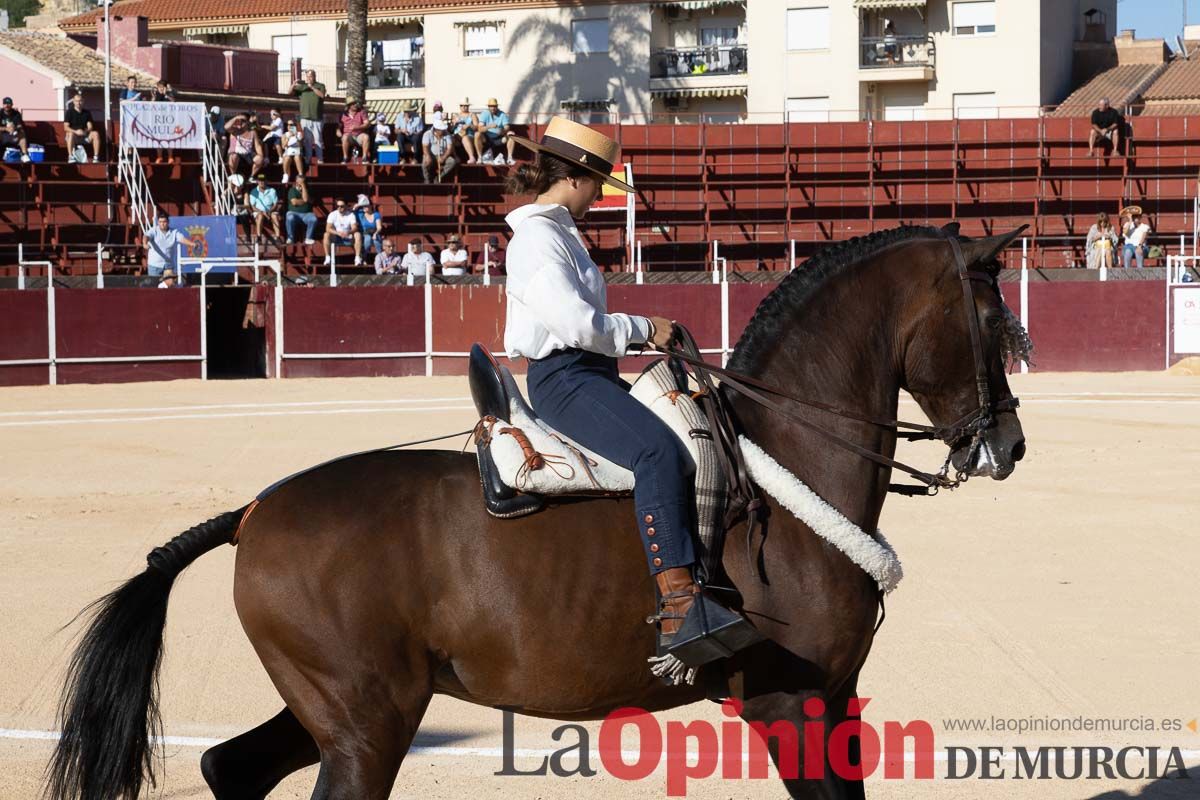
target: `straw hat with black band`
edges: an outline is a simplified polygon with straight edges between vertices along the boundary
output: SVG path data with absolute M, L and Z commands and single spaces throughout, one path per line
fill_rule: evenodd
M 604 183 L 626 192 L 634 192 L 634 187 L 612 175 L 613 167 L 620 161 L 620 145 L 610 138 L 586 126 L 564 118 L 556 117 L 550 120 L 539 143 L 512 133 L 513 140 L 532 151 L 547 153 L 592 172 L 602 178 Z

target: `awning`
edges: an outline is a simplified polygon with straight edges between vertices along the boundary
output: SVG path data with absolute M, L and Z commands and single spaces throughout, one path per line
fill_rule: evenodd
M 682 8 L 686 10 L 700 10 L 729 5 L 746 6 L 745 0 L 678 0 L 667 4 Z
M 245 35 L 248 31 L 249 25 L 215 25 L 200 27 L 184 28 L 181 34 L 185 37 L 219 34 Z
M 744 85 L 735 87 L 703 87 L 685 88 L 677 87 L 657 89 L 651 89 L 651 95 L 657 97 L 702 98 L 706 97 L 713 98 L 743 96 L 747 93 L 747 89 Z
M 925 8 L 927 4 L 926 0 L 854 0 L 854 7 L 862 9 L 910 8 Z
M 415 98 L 401 98 L 373 99 L 368 94 L 367 107 L 371 115 L 384 113 L 389 121 L 398 117 L 405 108 L 414 103 L 419 114 L 424 109 L 424 100 Z
M 607 111 L 610 106 L 614 104 L 614 100 L 610 98 L 606 99 L 572 99 L 561 101 L 560 106 L 563 110 L 572 110 L 576 111 L 587 110 L 596 110 Z
M 390 16 L 382 16 L 368 17 L 367 23 L 368 27 L 384 25 L 394 25 L 401 26 L 414 22 L 423 23 L 423 16 L 405 15 L 392 15 Z M 336 24 L 337 29 L 346 27 L 348 23 L 343 19 L 339 19 Z

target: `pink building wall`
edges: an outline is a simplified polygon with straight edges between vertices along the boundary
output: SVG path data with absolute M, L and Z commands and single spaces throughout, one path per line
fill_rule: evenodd
M 23 64 L 0 55 L 0 71 L 4 76 L 3 94 L 13 98 L 15 108 L 22 112 L 24 118 L 29 121 L 54 121 L 62 119 L 63 97 L 64 91 L 55 89 L 51 77 L 31 69 Z

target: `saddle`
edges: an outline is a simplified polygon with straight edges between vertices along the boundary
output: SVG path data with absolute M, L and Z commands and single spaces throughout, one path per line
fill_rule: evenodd
M 635 486 L 633 473 L 578 444 L 537 417 L 522 394 L 510 371 L 498 362 L 481 344 L 472 346 L 469 362 L 469 383 L 480 419 L 474 435 L 486 510 L 495 517 L 512 518 L 534 513 L 545 506 L 547 496 L 609 496 L 630 494 Z M 720 524 L 725 500 L 725 479 L 719 467 L 707 417 L 663 359 L 650 365 L 633 385 L 630 394 L 659 416 L 684 443 L 694 469 L 697 522 L 701 551 L 711 547 Z

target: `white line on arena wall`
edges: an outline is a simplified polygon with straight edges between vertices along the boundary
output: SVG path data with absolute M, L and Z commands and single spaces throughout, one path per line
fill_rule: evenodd
M 310 401 L 212 404 L 204 405 L 187 405 L 171 406 L 169 410 L 182 411 L 211 410 L 241 408 L 301 407 L 310 407 L 340 405 L 356 405 L 375 404 L 379 405 L 451 402 L 458 402 L 470 400 L 468 396 L 452 397 L 381 399 L 366 399 Z M 165 405 L 151 407 L 113 408 L 73 409 L 14 411 L 0 412 L 0 417 L 23 416 L 42 416 L 101 413 L 159 412 L 165 410 Z
M 206 414 L 177 414 L 136 417 L 59 419 L 0 422 L 0 427 L 19 427 L 85 424 L 136 423 L 193 419 L 204 419 L 266 417 L 308 415 L 343 414 L 416 413 L 467 410 L 474 410 L 474 405 L 458 405 L 415 408 L 409 407 L 392 408 L 376 407 L 341 409 L 291 410 Z
M 470 747 L 418 746 L 410 748 L 409 755 L 423 756 L 504 758 L 505 750 L 499 747 Z M 61 735 L 56 731 L 23 730 L 17 729 L 0 729 L 0 738 L 30 741 L 57 741 Z M 186 747 L 212 747 L 228 740 L 220 738 L 175 736 L 164 736 L 155 740 L 161 744 Z M 556 749 L 513 748 L 512 755 L 517 758 L 545 758 L 560 751 Z M 1185 762 L 1200 761 L 1200 750 L 1181 749 L 1180 753 Z M 642 755 L 637 750 L 622 750 L 622 758 L 628 763 L 635 763 Z M 933 753 L 934 762 L 944 762 L 949 759 L 943 750 Z M 1003 761 L 1015 761 L 1016 752 L 1006 752 L 999 757 Z M 906 751 L 904 760 L 909 763 L 915 762 L 915 754 Z M 599 751 L 591 749 L 590 754 L 593 760 L 599 760 Z M 1007 751 L 1016 745 L 990 745 L 1003 747 Z M 689 755 L 695 755 L 695 748 L 689 748 Z M 743 753 L 742 760 L 748 761 L 748 753 Z M 1076 745 L 1065 744 L 1061 746 L 1071 747 Z M 238 734 L 231 734 L 230 738 Z

